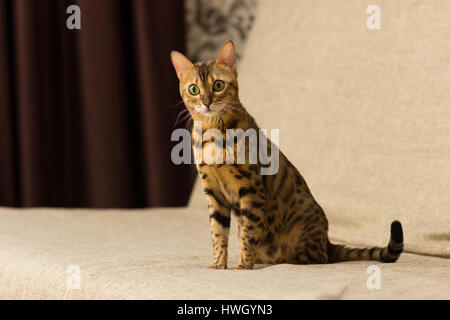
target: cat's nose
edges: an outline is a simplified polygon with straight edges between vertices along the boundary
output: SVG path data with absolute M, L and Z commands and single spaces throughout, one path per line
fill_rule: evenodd
M 203 99 L 202 103 L 209 109 L 209 108 L 211 104 L 211 100 L 209 99 Z

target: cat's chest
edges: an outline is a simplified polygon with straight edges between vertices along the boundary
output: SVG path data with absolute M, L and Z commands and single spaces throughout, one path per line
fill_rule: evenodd
M 235 159 L 237 154 L 236 144 L 227 142 L 226 135 L 223 135 L 218 129 L 211 130 L 207 130 L 202 134 L 194 129 L 192 137 L 192 141 L 194 157 L 196 163 L 203 163 L 209 165 L 219 165 L 229 163 L 236 163 Z M 245 153 L 245 150 L 240 152 Z
M 239 201 L 239 190 L 241 186 L 242 182 L 237 180 L 233 175 L 233 171 L 234 169 L 233 165 L 227 165 L 209 165 L 197 166 L 199 171 L 199 175 L 202 181 L 203 187 L 214 190 L 222 194 L 226 201 L 231 204 L 235 203 Z

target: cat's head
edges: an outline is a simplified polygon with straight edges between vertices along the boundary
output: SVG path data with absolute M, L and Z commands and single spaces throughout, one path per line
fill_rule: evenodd
M 222 121 L 227 121 L 236 117 L 236 110 L 241 107 L 238 95 L 238 87 L 236 67 L 236 59 L 234 45 L 231 40 L 225 43 L 216 59 L 208 62 L 198 62 L 194 64 L 190 61 L 182 54 L 176 51 L 171 51 L 171 59 L 180 82 L 180 94 L 193 119 L 197 121 L 203 121 L 212 123 Z

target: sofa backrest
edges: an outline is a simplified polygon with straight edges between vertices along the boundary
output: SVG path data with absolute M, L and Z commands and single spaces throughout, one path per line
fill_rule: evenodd
M 389 223 L 398 218 L 404 225 L 406 250 L 421 253 L 450 256 L 450 18 L 450 1 L 440 0 L 429 1 L 377 0 L 381 19 L 380 29 L 369 29 L 366 22 L 374 12 L 366 9 L 375 1 L 355 0 L 333 1 L 302 0 L 259 1 L 256 20 L 247 43 L 243 62 L 238 66 L 241 100 L 262 128 L 280 128 L 280 148 L 304 176 L 318 202 L 322 205 L 329 219 L 331 239 L 355 245 L 386 245 L 389 237 Z M 197 184 L 190 206 L 198 206 L 202 195 Z

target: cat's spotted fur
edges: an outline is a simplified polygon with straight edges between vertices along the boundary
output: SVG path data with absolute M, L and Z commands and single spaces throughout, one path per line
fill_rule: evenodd
M 280 152 L 278 173 L 271 175 L 260 175 L 261 164 L 196 164 L 208 203 L 214 251 L 214 260 L 211 268 L 223 269 L 227 268 L 227 252 L 230 221 L 232 214 L 238 219 L 238 236 L 240 243 L 240 257 L 237 269 L 252 269 L 255 263 L 267 263 L 317 264 L 356 260 L 376 260 L 384 262 L 395 262 L 403 249 L 403 234 L 400 222 L 394 221 L 391 226 L 391 236 L 388 246 L 384 248 L 374 248 L 354 249 L 332 244 L 328 241 L 328 222 L 322 209 L 313 197 L 304 179 L 288 159 Z M 241 104 L 239 99 L 234 47 L 232 42 L 226 42 L 217 59 L 209 62 L 193 64 L 179 52 L 172 52 L 171 57 L 180 81 L 180 93 L 193 119 L 203 123 L 202 131 L 193 130 L 192 134 L 194 151 L 216 142 L 212 141 L 203 142 L 202 136 L 206 129 L 219 129 L 225 137 L 225 130 L 240 128 L 244 130 L 251 128 L 258 130 L 257 124 Z M 225 86 L 220 91 L 213 88 L 216 80 L 222 80 Z M 191 85 L 196 85 L 200 92 L 194 95 L 188 90 Z

